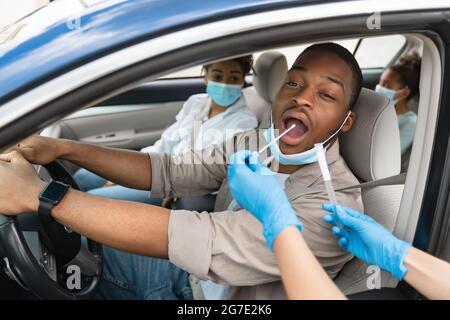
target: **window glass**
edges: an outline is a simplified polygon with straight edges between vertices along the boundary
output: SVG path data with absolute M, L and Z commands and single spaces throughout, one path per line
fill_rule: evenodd
M 384 68 L 397 54 L 405 44 L 405 37 L 401 35 L 391 35 L 388 36 L 364 38 L 361 42 L 356 52 L 355 56 L 361 68 Z M 284 54 L 286 57 L 289 68 L 293 64 L 298 55 L 307 47 L 312 43 L 280 48 L 275 48 L 268 51 L 278 51 Z M 161 78 L 175 78 L 198 77 L 201 75 L 202 66 L 196 66 L 176 72 L 167 75 Z M 333 41 L 343 46 L 353 53 L 355 50 L 359 40 L 359 38 L 335 41 Z M 260 55 L 264 53 L 264 52 L 256 52 L 254 55 L 254 60 L 256 61 Z

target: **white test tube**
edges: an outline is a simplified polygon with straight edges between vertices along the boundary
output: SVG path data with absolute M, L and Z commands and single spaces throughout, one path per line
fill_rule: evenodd
M 333 186 L 331 180 L 331 178 L 326 160 L 323 145 L 320 143 L 314 145 L 315 150 L 319 164 L 319 165 L 324 183 L 328 194 L 329 199 L 332 204 L 336 204 L 336 200 Z
M 329 171 L 328 165 L 326 161 L 325 152 L 322 144 L 320 143 L 319 143 L 314 145 L 315 150 L 319 164 L 319 165 L 327 194 L 328 194 L 329 200 L 331 204 L 336 205 L 337 203 L 335 195 L 334 189 Z M 340 223 L 336 222 L 338 227 L 341 228 L 343 227 Z

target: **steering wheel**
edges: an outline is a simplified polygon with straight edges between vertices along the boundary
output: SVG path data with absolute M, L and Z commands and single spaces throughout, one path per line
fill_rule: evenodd
M 23 214 L 15 217 L 0 216 L 0 253 L 2 253 L 5 272 L 25 289 L 42 299 L 89 299 L 94 295 L 101 278 L 102 266 L 102 245 L 87 238 L 87 243 L 83 243 L 81 236 L 52 219 L 43 217 L 37 214 Z M 55 161 L 47 165 L 37 167 L 40 174 L 43 167 L 48 174 L 43 180 L 53 179 L 68 184 L 73 188 L 80 189 L 71 175 L 60 162 Z

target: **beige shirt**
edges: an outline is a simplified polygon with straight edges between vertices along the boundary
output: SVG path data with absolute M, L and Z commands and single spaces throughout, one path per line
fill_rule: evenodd
M 262 131 L 252 130 L 237 135 L 223 144 L 177 156 L 149 153 L 152 164 L 152 182 L 151 191 L 152 197 L 205 195 L 219 190 L 216 200 L 214 213 L 179 210 L 171 210 L 169 225 L 169 261 L 203 281 L 208 279 L 220 284 L 227 284 L 231 286 L 229 299 L 285 299 L 286 295 L 282 283 L 274 254 L 268 248 L 262 233 L 262 225 L 250 214 L 244 210 L 234 211 L 225 211 L 232 200 L 228 187 L 226 165 L 233 151 L 247 149 L 254 151 L 266 144 Z M 326 191 L 303 195 L 302 193 L 318 189 L 325 190 L 318 163 L 305 166 L 290 175 L 285 184 L 285 191 L 303 225 L 303 237 L 318 260 L 330 277 L 334 278 L 352 256 L 340 248 L 336 239 L 331 233 L 329 224 L 323 221 L 323 217 L 326 213 L 321 207 L 324 202 L 328 202 Z M 346 186 L 359 184 L 339 153 L 339 146 L 337 141 L 329 149 L 326 154 L 330 172 L 335 186 Z M 336 192 L 337 202 L 363 212 L 363 208 L 360 189 Z M 214 156 L 214 161 L 204 155 Z M 262 156 L 263 160 L 268 154 Z

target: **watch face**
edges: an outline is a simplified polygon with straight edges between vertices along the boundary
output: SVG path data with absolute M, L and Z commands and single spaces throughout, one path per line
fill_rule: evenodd
M 44 198 L 50 202 L 56 204 L 61 200 L 65 193 L 68 187 L 68 186 L 64 185 L 64 184 L 53 181 L 47 185 L 46 189 L 42 192 L 41 197 Z

